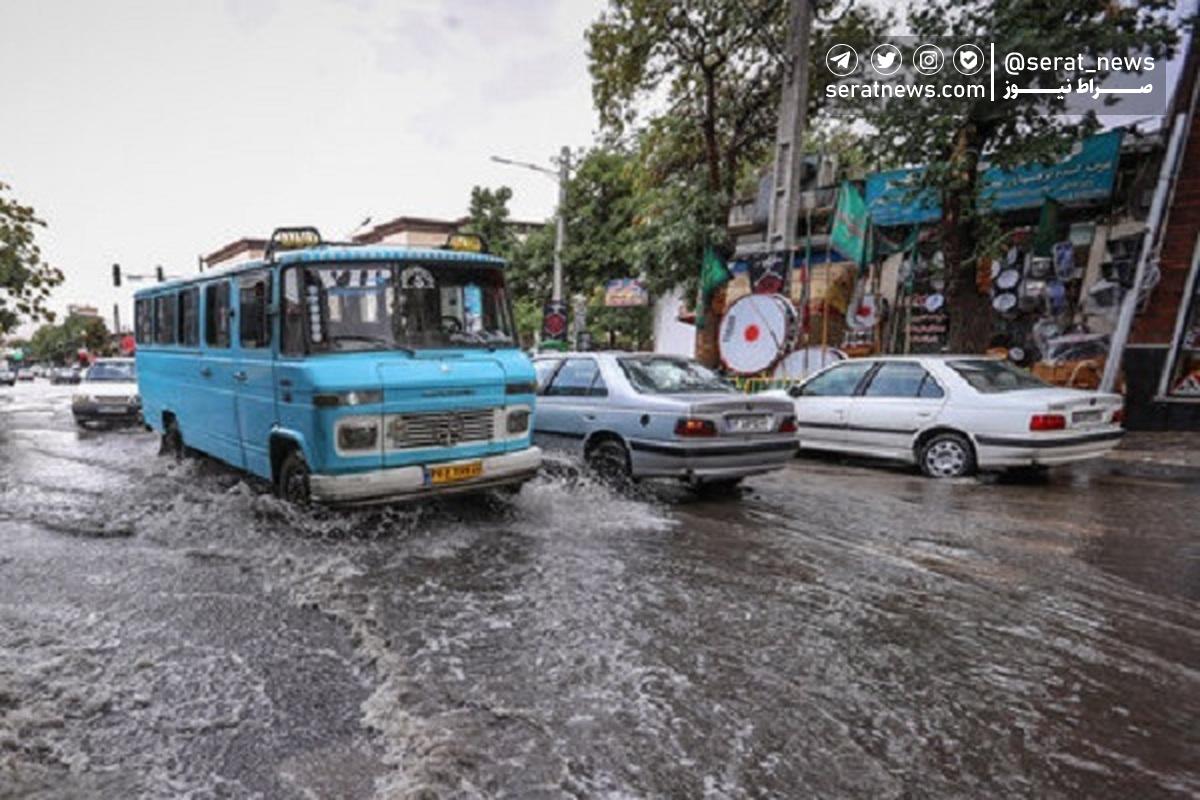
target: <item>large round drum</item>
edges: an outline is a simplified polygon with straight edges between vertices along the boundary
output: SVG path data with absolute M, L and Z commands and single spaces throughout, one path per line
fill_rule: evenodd
M 744 295 L 727 310 L 720 324 L 718 346 L 722 361 L 729 370 L 739 375 L 756 375 L 769 369 L 790 350 L 799 329 L 796 313 L 790 302 L 780 295 Z
M 778 363 L 774 371 L 774 378 L 793 381 L 802 379 L 829 365 L 846 359 L 846 354 L 840 350 L 832 347 L 810 346 L 791 353 Z

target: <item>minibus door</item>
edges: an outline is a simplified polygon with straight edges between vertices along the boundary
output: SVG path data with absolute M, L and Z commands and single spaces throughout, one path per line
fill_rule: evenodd
M 237 421 L 245 466 L 248 471 L 265 478 L 271 478 L 269 440 L 277 419 L 275 397 L 271 315 L 271 272 L 263 271 L 244 275 L 238 281 L 237 329 L 239 334 L 233 375 L 237 398 Z
M 200 448 L 234 466 L 243 467 L 244 463 L 237 420 L 236 384 L 233 375 L 239 367 L 233 350 L 231 280 L 220 279 L 205 286 L 204 295 L 205 330 L 203 355 L 197 369 L 202 383 L 195 399 L 197 410 L 195 430 L 187 433 L 188 421 L 184 421 L 185 437 L 191 436 Z

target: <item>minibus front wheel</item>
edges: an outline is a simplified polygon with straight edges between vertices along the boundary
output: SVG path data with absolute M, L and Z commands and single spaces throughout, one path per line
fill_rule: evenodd
M 310 472 L 306 462 L 298 449 L 292 449 L 281 462 L 276 482 L 276 493 L 279 498 L 299 506 L 308 506 L 311 501 L 309 478 Z

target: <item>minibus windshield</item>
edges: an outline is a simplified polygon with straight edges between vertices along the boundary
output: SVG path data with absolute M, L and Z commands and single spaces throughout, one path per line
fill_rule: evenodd
M 293 268 L 284 281 L 285 326 L 304 329 L 309 352 L 342 352 L 368 350 L 497 347 L 512 346 L 517 340 L 500 268 L 441 264 L 341 262 Z

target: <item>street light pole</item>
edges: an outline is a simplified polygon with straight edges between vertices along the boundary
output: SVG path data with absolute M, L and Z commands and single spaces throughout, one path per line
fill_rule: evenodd
M 565 243 L 565 212 L 567 185 L 569 180 L 570 158 L 569 147 L 563 146 L 560 152 L 558 178 L 558 200 L 556 214 L 556 238 L 555 242 L 553 280 L 552 301 L 560 303 L 563 299 L 563 273 L 562 254 Z
M 551 301 L 555 308 L 561 308 L 564 292 L 563 252 L 566 240 L 565 207 L 571 164 L 569 147 L 562 146 L 557 163 L 558 170 L 535 164 L 493 155 L 490 159 L 494 162 L 531 170 L 555 179 L 558 184 L 558 196 L 556 212 L 556 230 L 553 263 L 552 295 Z

